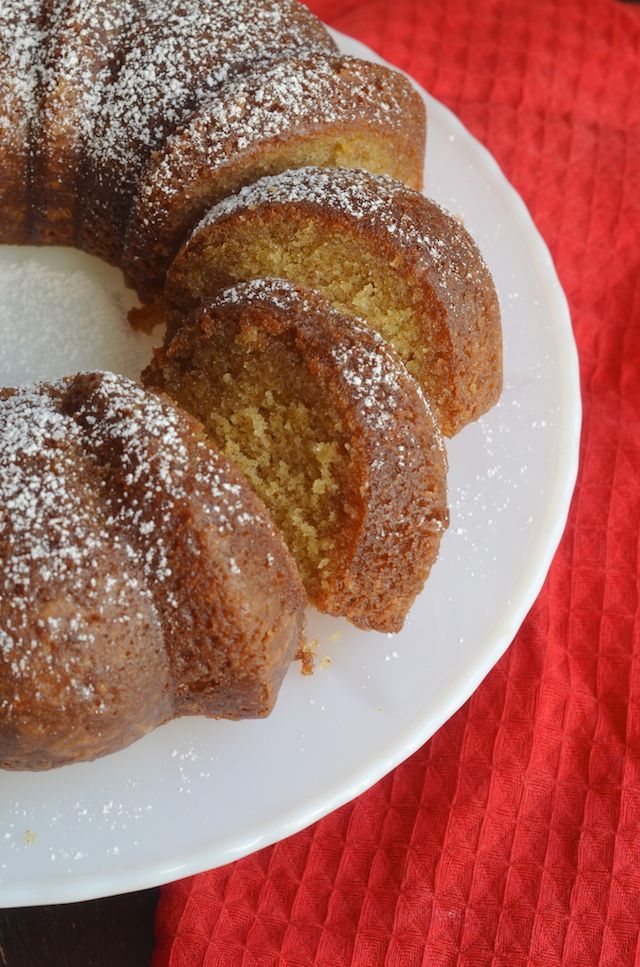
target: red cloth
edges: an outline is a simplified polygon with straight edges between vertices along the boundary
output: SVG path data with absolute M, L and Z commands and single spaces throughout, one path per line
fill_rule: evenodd
M 430 742 L 358 800 L 292 838 L 227 867 L 164 887 L 158 910 L 155 967 L 414 967 L 556 965 L 623 967 L 640 962 L 640 647 L 638 622 L 640 495 L 640 9 L 605 0 L 316 0 L 311 5 L 326 21 L 362 40 L 407 71 L 443 102 L 489 147 L 524 198 L 551 250 L 570 302 L 580 354 L 584 403 L 581 471 L 567 530 L 544 588 L 511 648 L 467 704 Z

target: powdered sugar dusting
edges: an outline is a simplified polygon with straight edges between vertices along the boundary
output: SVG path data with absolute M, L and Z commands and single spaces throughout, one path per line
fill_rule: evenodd
M 371 126 L 382 124 L 389 128 L 399 128 L 405 119 L 403 108 L 407 89 L 404 81 L 393 85 L 391 78 L 398 80 L 399 75 L 389 73 L 381 77 L 380 67 L 354 58 L 317 54 L 310 59 L 281 60 L 243 76 L 225 88 L 220 96 L 205 103 L 187 129 L 167 145 L 167 151 L 150 173 L 150 180 L 142 189 L 143 193 L 154 191 L 180 195 L 183 187 L 176 179 L 176 167 L 183 168 L 195 159 L 212 167 L 228 161 L 230 146 L 235 153 L 246 151 L 252 144 L 288 133 L 297 133 L 301 121 L 315 127 L 359 119 Z
M 483 286 L 489 277 L 488 271 L 474 242 L 457 220 L 438 204 L 386 175 L 375 175 L 365 171 L 344 169 L 330 169 L 309 166 L 264 177 L 217 204 L 200 222 L 190 238 L 197 239 L 200 232 L 234 214 L 262 206 L 282 206 L 303 204 L 338 213 L 357 222 L 361 227 L 388 236 L 396 247 L 407 253 L 419 272 L 428 273 L 430 281 L 447 307 L 455 308 L 451 301 L 450 287 L 452 282 L 477 280 Z M 439 231 L 433 231 L 433 213 L 438 213 Z M 446 236 L 442 224 L 442 215 L 446 219 Z
M 0 707 L 7 716 L 19 713 L 24 687 L 35 702 L 47 683 L 56 707 L 64 710 L 70 696 L 104 712 L 104 703 L 96 698 L 93 681 L 73 672 L 75 664 L 86 672 L 87 656 L 97 634 L 104 634 L 104 623 L 157 623 L 153 592 L 163 585 L 169 605 L 175 589 L 171 564 L 175 514 L 195 499 L 199 510 L 221 534 L 253 524 L 254 516 L 245 506 L 241 485 L 228 479 L 223 461 L 202 442 L 187 443 L 190 423 L 170 404 L 125 378 L 106 373 L 65 379 L 53 384 L 25 385 L 0 402 L 0 602 L 0 665 L 3 669 Z
M 317 294 L 305 290 L 286 280 L 275 278 L 264 277 L 241 282 L 227 288 L 214 298 L 211 303 L 212 307 L 228 304 L 245 304 L 264 300 L 276 308 L 286 312 L 294 311 L 301 312 L 317 310 L 320 299 Z M 336 313 L 327 302 L 326 307 L 328 313 Z
M 99 455 L 116 450 L 124 474 L 119 513 L 121 522 L 134 527 L 138 545 L 145 548 L 145 566 L 148 576 L 156 580 L 168 577 L 166 548 L 162 544 L 162 533 L 170 534 L 174 526 L 174 513 L 180 504 L 193 500 L 193 481 L 202 488 L 198 498 L 200 510 L 213 520 L 220 533 L 230 532 L 235 526 L 245 526 L 254 520 L 242 501 L 242 486 L 227 479 L 226 460 L 199 440 L 196 447 L 202 458 L 195 465 L 191 450 L 186 441 L 192 435 L 184 415 L 167 401 L 145 390 L 131 380 L 104 372 L 94 391 L 76 415 L 85 427 L 90 447 Z
M 10 145 L 26 155 L 29 125 L 35 116 L 38 72 L 38 56 L 44 37 L 41 25 L 41 4 L 35 0 L 12 0 L 0 4 L 0 76 L 2 80 L 2 90 L 0 94 L 0 138 L 4 145 Z
M 205 102 L 187 125 L 171 138 L 145 173 L 132 215 L 125 257 L 128 269 L 136 279 L 141 273 L 155 275 L 160 283 L 168 262 L 208 200 L 221 195 L 215 178 L 235 166 L 241 171 L 240 159 L 261 145 L 275 144 L 281 154 L 285 145 L 310 136 L 344 136 L 344 127 L 366 128 L 370 136 L 390 139 L 403 136 L 403 127 L 408 124 L 409 101 L 415 96 L 403 76 L 380 66 L 354 58 L 320 53 L 305 57 L 298 51 L 296 57 L 285 57 L 244 74 L 225 86 L 221 93 Z M 185 224 L 185 211 L 193 216 L 190 224 Z M 201 207 L 192 212 L 195 202 Z M 185 197 L 191 207 L 185 207 Z
M 8 716 L 20 714 L 21 700 L 27 695 L 38 704 L 49 697 L 62 710 L 72 703 L 89 702 L 96 713 L 104 712 L 104 703 L 96 698 L 93 683 L 85 679 L 85 654 L 95 641 L 97 624 L 114 604 L 128 605 L 134 590 L 142 610 L 154 612 L 149 591 L 140 585 L 135 564 L 135 552 L 122 533 L 113 531 L 95 498 L 101 488 L 99 479 L 93 493 L 86 478 L 89 467 L 82 455 L 82 435 L 79 426 L 61 411 L 61 387 L 25 386 L 0 404 L 0 552 L 2 560 L 0 583 L 0 663 L 3 667 L 0 707 Z M 120 557 L 120 567 L 112 571 L 104 563 Z
M 73 180 L 78 171 L 83 143 L 91 141 L 97 116 L 108 85 L 116 72 L 122 53 L 122 45 L 136 28 L 138 11 L 131 0 L 97 3 L 93 0 L 52 0 L 48 8 L 39 69 L 41 90 L 39 123 L 47 150 L 43 154 L 42 162 L 45 166 L 45 178 L 53 173 L 46 169 L 66 166 L 66 178 Z
M 269 0 L 256 4 L 248 0 L 170 0 L 166 3 L 147 0 L 127 40 L 124 58 L 117 75 L 105 92 L 87 148 L 91 160 L 99 169 L 105 166 L 112 175 L 120 168 L 130 184 L 141 170 L 150 152 L 162 145 L 167 135 L 185 121 L 191 112 L 235 73 L 254 60 L 282 56 L 282 52 L 304 49 L 333 49 L 333 43 L 318 20 L 292 0 Z

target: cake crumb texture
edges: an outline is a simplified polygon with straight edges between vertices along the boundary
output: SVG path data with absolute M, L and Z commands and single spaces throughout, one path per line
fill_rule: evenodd
M 344 317 L 319 295 L 278 279 L 258 279 L 228 289 L 192 316 L 144 374 L 146 385 L 159 387 L 200 420 L 213 443 L 235 462 L 274 516 L 297 563 L 310 600 L 321 610 L 345 616 L 360 627 L 396 632 L 429 573 L 448 522 L 446 503 L 446 460 L 442 439 L 427 400 L 394 351 L 362 321 Z

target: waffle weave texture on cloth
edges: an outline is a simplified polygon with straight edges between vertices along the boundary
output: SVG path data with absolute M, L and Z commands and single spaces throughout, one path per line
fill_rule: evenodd
M 157 912 L 155 967 L 480 967 L 498 965 L 630 967 L 640 962 L 640 625 L 638 616 L 640 505 L 640 7 L 605 0 L 314 0 L 312 7 L 326 22 L 361 40 L 404 69 L 455 112 L 493 154 L 525 200 L 552 254 L 569 300 L 580 357 L 584 410 L 580 473 L 566 532 L 544 587 L 511 648 L 465 706 L 424 747 L 364 795 L 296 836 L 219 870 L 182 880 L 163 889 Z

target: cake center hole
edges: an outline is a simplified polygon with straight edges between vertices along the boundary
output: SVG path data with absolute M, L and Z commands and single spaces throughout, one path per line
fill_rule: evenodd
M 12 386 L 35 380 L 50 380 L 82 370 L 108 370 L 137 379 L 151 357 L 152 347 L 162 342 L 163 332 L 157 328 L 152 335 L 132 329 L 127 320 L 127 312 L 137 302 L 134 293 L 125 287 L 120 272 L 97 259 L 76 250 L 59 247 L 1 246 L 0 251 L 0 386 Z

